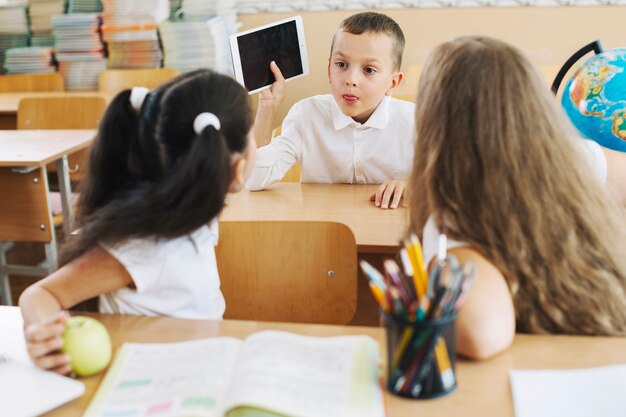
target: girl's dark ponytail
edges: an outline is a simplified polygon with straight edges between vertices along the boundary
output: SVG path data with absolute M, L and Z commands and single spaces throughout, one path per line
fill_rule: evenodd
M 100 123 L 97 136 L 92 146 L 89 157 L 88 172 L 86 179 L 82 181 L 80 187 L 79 208 L 89 211 L 93 208 L 102 206 L 113 199 L 117 191 L 129 182 L 129 174 L 128 161 L 122 156 L 129 154 L 129 144 L 133 142 L 136 130 L 138 116 L 129 101 L 131 90 L 123 90 L 110 103 Z
M 100 125 L 98 136 L 92 149 L 88 177 L 81 186 L 77 224 L 81 229 L 78 238 L 65 248 L 63 260 L 67 262 L 81 255 L 98 243 L 113 245 L 135 237 L 174 238 L 189 234 L 214 218 L 222 208 L 232 178 L 231 167 L 233 154 L 245 155 L 248 143 L 248 134 L 252 126 L 252 117 L 248 94 L 238 83 L 229 77 L 205 69 L 184 74 L 159 87 L 145 97 L 139 115 L 130 105 L 131 90 L 127 90 L 117 95 L 110 104 Z M 214 114 L 218 122 L 194 129 L 195 117 L 202 113 Z

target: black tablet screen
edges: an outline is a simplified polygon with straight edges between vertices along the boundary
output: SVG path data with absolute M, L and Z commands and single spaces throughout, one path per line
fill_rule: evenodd
M 295 21 L 288 22 L 238 37 L 237 40 L 245 88 L 252 91 L 273 83 L 275 79 L 269 67 L 269 63 L 274 60 L 286 79 L 303 73 L 302 63 L 298 41 L 296 25 Z

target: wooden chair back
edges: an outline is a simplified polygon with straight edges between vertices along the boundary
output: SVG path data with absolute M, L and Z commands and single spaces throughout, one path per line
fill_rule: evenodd
M 226 302 L 225 318 L 308 323 L 347 324 L 355 314 L 357 302 L 357 252 L 355 239 L 350 229 L 344 224 L 331 222 L 258 221 L 220 221 L 220 237 L 216 253 L 222 289 Z
M 179 74 L 178 70 L 174 68 L 157 68 L 155 69 L 112 69 L 101 72 L 99 76 L 98 87 L 99 91 L 110 91 L 117 92 L 137 86 L 147 87 L 151 90 Z
M 281 182 L 300 182 L 301 174 L 301 165 L 297 162 L 289 169 L 281 180 Z M 279 127 L 274 128 L 272 132 L 272 139 L 278 137 L 281 133 L 281 126 L 277 126 Z
M 20 100 L 18 107 L 17 129 L 96 129 L 103 115 L 107 105 L 104 98 L 95 96 L 69 96 L 67 97 L 34 97 Z M 68 161 L 71 172 L 70 178 L 74 181 L 78 181 L 86 170 L 86 151 L 82 150 L 69 155 Z M 49 164 L 47 168 L 48 172 L 56 172 L 56 164 Z
M 46 74 L 26 74 L 4 75 L 0 75 L 0 92 L 4 93 L 13 92 L 39 92 L 64 91 L 64 80 L 59 73 L 48 73 Z
M 0 167 L 0 189 L 6 192 L 0 200 L 0 241 L 17 241 L 50 242 L 52 238 L 52 223 L 47 196 L 47 181 L 44 177 L 42 169 L 37 169 L 28 173 L 21 173 L 13 172 L 10 168 Z

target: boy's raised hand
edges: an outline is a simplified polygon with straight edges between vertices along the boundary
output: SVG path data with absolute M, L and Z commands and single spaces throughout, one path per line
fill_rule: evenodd
M 59 352 L 63 345 L 63 339 L 62 335 L 65 329 L 65 324 L 69 317 L 68 312 L 60 311 L 47 321 L 39 323 L 33 323 L 26 326 L 24 330 L 28 354 L 36 366 L 62 374 L 69 374 L 72 370 L 69 356 Z
M 270 69 L 276 79 L 269 89 L 262 90 L 259 94 L 257 111 L 255 120 L 254 131 L 258 147 L 264 146 L 270 142 L 275 121 L 284 98 L 285 88 L 285 80 L 281 72 L 276 63 L 273 60 L 270 64 Z
M 275 61 L 270 61 L 270 69 L 274 76 L 275 80 L 268 90 L 267 88 L 259 93 L 259 106 L 263 105 L 263 107 L 272 107 L 278 109 L 282 103 L 284 98 L 285 84 L 285 80 Z
M 401 180 L 387 180 L 378 187 L 377 191 L 370 196 L 369 200 L 374 202 L 376 206 L 385 209 L 389 208 L 394 209 L 398 207 L 403 197 L 406 186 L 406 182 Z

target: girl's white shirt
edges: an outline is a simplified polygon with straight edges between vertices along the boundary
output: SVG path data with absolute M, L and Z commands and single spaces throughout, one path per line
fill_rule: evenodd
M 601 184 L 605 184 L 607 177 L 607 161 L 601 146 L 592 140 L 583 139 L 576 142 L 580 144 L 581 152 Z M 435 224 L 431 215 L 424 226 L 422 244 L 426 266 L 437 254 L 440 231 Z M 447 238 L 447 249 L 451 249 L 455 248 L 468 246 L 468 243 L 457 241 Z
M 123 265 L 129 273 L 134 283 L 135 288 L 126 287 L 99 297 L 100 312 L 153 316 L 167 316 L 194 319 L 221 319 L 225 309 L 225 301 L 220 289 L 220 284 L 214 248 L 218 241 L 218 223 L 216 218 L 207 226 L 200 227 L 190 235 L 168 240 L 158 240 L 154 238 L 133 239 L 111 247 L 103 245 L 105 249 Z

